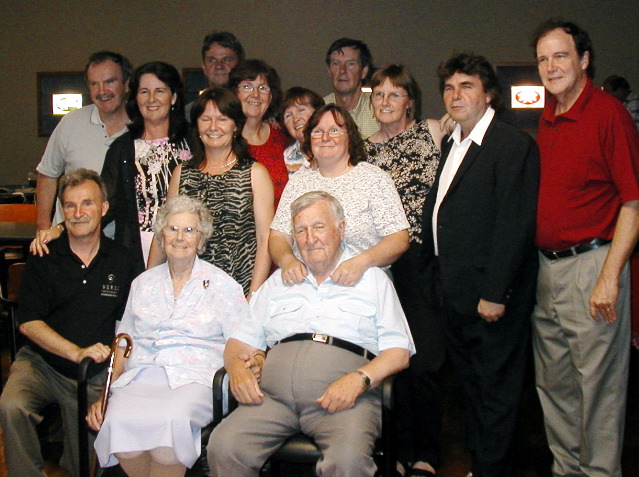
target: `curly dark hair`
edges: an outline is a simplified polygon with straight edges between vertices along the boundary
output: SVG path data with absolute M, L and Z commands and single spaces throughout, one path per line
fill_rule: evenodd
M 281 81 L 277 71 L 262 60 L 252 59 L 241 63 L 229 73 L 229 79 L 228 88 L 232 91 L 236 93 L 239 85 L 242 81 L 248 80 L 253 81 L 260 75 L 264 77 L 270 89 L 271 95 L 271 100 L 269 106 L 264 115 L 264 120 L 277 117 L 280 110 L 280 106 L 282 95 Z
M 231 145 L 233 153 L 237 156 L 239 163 L 247 162 L 252 164 L 253 160 L 249 152 L 248 145 L 242 136 L 241 132 L 245 122 L 245 116 L 242 110 L 241 103 L 235 94 L 225 88 L 219 87 L 213 87 L 202 92 L 194 102 L 191 109 L 192 139 L 194 146 L 193 156 L 189 164 L 198 168 L 206 161 L 206 156 L 204 144 L 200 138 L 197 125 L 198 119 L 203 113 L 209 101 L 213 103 L 221 113 L 233 120 L 237 129 Z
M 499 114 L 504 108 L 504 103 L 501 94 L 499 82 L 494 69 L 490 63 L 485 57 L 468 53 L 458 53 L 439 65 L 437 69 L 437 73 L 439 80 L 440 93 L 444 93 L 445 82 L 457 72 L 471 76 L 478 75 L 482 83 L 485 92 L 490 96 L 491 100 L 490 105 Z
M 308 157 L 312 167 L 317 167 L 317 161 L 312 151 L 311 138 L 311 131 L 316 128 L 324 114 L 331 113 L 336 123 L 341 127 L 346 129 L 348 138 L 349 164 L 354 166 L 361 162 L 365 162 L 367 159 L 364 143 L 356 123 L 346 109 L 335 104 L 331 103 L 317 109 L 309 119 L 304 132 L 304 143 L 302 146 L 303 153 Z
M 131 79 L 130 88 L 131 92 L 127 101 L 126 106 L 127 113 L 131 121 L 128 127 L 131 134 L 134 139 L 140 138 L 144 132 L 144 119 L 139 109 L 137 102 L 137 95 L 139 88 L 141 77 L 145 74 L 153 74 L 161 81 L 167 85 L 172 94 L 176 94 L 176 102 L 171 108 L 169 114 L 169 141 L 174 142 L 178 142 L 185 138 L 188 129 L 188 125 L 184 113 L 185 98 L 183 84 L 180 75 L 175 67 L 167 63 L 159 61 L 154 61 L 142 65 L 135 70 Z

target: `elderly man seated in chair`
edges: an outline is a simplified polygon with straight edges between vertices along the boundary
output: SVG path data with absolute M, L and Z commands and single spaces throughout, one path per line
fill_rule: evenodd
M 342 207 L 334 197 L 324 192 L 308 192 L 293 202 L 291 209 L 295 242 L 303 261 L 310 272 L 302 283 L 291 285 L 283 284 L 279 269 L 264 284 L 250 301 L 251 319 L 238 325 L 225 347 L 224 361 L 230 377 L 230 388 L 241 406 L 215 429 L 208 446 L 208 456 L 212 474 L 221 477 L 257 476 L 266 459 L 277 450 L 287 437 L 302 432 L 314 439 L 323 454 L 316 468 L 318 475 L 373 476 L 376 468 L 372 455 L 375 440 L 380 433 L 381 407 L 378 386 L 386 377 L 407 367 L 414 346 L 405 317 L 390 279 L 380 268 L 369 268 L 354 287 L 339 286 L 331 280 L 331 272 L 352 254 L 342 242 L 345 225 Z M 271 348 L 263 364 L 260 382 L 247 365 L 245 359 L 249 355 L 260 365 L 267 347 Z

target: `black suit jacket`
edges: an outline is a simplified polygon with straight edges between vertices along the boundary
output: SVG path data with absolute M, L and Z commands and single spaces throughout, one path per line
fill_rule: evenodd
M 537 257 L 534 245 L 539 173 L 539 158 L 536 143 L 529 135 L 495 118 L 491 123 L 480 146 L 472 142 L 439 208 L 437 230 L 442 292 L 446 302 L 461 314 L 476 315 L 480 298 L 496 303 L 506 304 L 506 312 L 518 311 L 524 314 L 532 312 L 537 271 Z M 435 205 L 441 172 L 453 143 L 445 139 L 442 148 L 442 158 L 433 187 L 424 204 L 423 257 L 427 271 L 432 271 L 434 246 L 431 220 Z M 427 273 L 428 280 L 433 280 L 433 273 Z M 430 289 L 434 291 L 434 283 L 429 283 Z

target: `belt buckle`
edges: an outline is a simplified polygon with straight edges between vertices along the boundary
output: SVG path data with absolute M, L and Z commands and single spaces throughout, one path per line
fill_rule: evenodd
M 316 342 L 327 343 L 328 341 L 328 335 L 320 333 L 313 333 L 312 336 L 312 340 Z

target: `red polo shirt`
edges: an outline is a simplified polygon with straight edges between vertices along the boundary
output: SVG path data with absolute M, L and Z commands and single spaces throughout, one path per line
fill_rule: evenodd
M 539 248 L 549 250 L 562 250 L 581 243 L 588 243 L 592 238 L 612 239 L 619 210 L 622 203 L 639 199 L 639 136 L 629 114 L 618 100 L 599 89 L 588 79 L 586 86 L 570 110 L 560 115 L 555 115 L 556 100 L 553 96 L 546 106 L 540 120 L 537 141 L 540 152 L 540 187 L 538 203 L 536 243 Z

